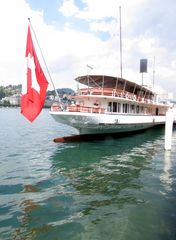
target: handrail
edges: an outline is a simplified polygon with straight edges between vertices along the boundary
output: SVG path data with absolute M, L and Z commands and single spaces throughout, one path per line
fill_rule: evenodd
M 78 106 L 74 106 L 70 105 L 67 107 L 67 111 L 70 112 L 77 112 L 92 113 L 97 113 L 101 114 L 99 113 L 104 113 L 105 111 L 105 109 L 103 108 L 98 107 L 94 107 Z
M 149 103 L 153 103 L 153 100 L 147 98 L 141 97 L 129 92 L 117 89 L 109 88 L 83 88 L 79 90 L 79 94 L 82 95 L 98 95 L 109 96 L 122 98 L 127 99 L 133 100 L 138 102 Z

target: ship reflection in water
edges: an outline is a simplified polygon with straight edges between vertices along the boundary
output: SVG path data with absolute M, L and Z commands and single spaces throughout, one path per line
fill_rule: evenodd
M 62 228 L 64 224 L 68 232 L 71 226 L 73 234 L 78 239 L 136 239 L 140 236 L 146 239 L 153 238 L 158 239 L 165 234 L 166 229 L 172 240 L 173 232 L 173 225 L 168 221 L 170 213 L 164 214 L 163 209 L 168 203 L 164 196 L 167 190 L 159 180 L 159 176 L 163 173 L 163 164 L 165 164 L 162 157 L 164 138 L 163 140 L 162 130 L 155 129 L 155 131 L 149 130 L 147 132 L 126 138 L 118 139 L 108 139 L 104 141 L 100 141 L 65 144 L 59 144 L 57 152 L 52 158 L 52 174 L 56 182 L 55 189 L 58 195 L 51 199 L 56 203 L 56 207 L 59 202 L 58 215 L 60 215 L 60 210 L 65 212 L 63 219 L 56 222 L 57 227 Z

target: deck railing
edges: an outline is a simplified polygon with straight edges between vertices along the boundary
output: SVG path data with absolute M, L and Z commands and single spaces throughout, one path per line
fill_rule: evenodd
M 93 113 L 100 113 L 98 114 L 102 113 L 105 113 L 105 109 L 103 108 L 98 107 L 94 107 L 78 106 L 73 106 L 71 105 L 67 107 L 67 111 L 72 112 L 78 112 Z
M 109 88 L 84 88 L 79 90 L 79 95 L 100 95 L 107 96 L 118 97 L 120 98 L 132 100 L 140 102 L 149 103 L 153 103 L 153 100 L 147 98 L 141 97 L 129 92 L 117 89 Z
M 64 111 L 71 112 L 77 112 L 92 113 L 96 113 L 100 114 L 105 113 L 105 108 L 95 107 L 77 106 L 79 105 L 68 105 Z M 59 107 L 61 106 L 54 104 L 56 105 L 52 105 L 51 107 L 51 111 L 55 112 L 62 111 L 64 110 Z

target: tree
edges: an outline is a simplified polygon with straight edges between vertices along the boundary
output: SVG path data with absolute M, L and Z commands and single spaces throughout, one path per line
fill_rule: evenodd
M 4 88 L 0 86 L 0 100 L 5 97 L 5 95 Z

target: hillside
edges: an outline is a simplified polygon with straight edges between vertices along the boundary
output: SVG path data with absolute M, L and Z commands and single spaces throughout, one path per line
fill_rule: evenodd
M 10 85 L 3 87 L 5 86 L 0 86 L 0 100 L 6 97 L 9 97 L 15 95 L 20 95 L 22 90 L 22 85 L 20 84 L 18 85 Z M 62 96 L 66 94 L 67 95 L 74 95 L 75 93 L 72 89 L 68 88 L 60 88 L 62 89 L 57 89 L 57 93 L 58 92 L 60 96 Z M 55 95 L 55 91 L 53 90 L 48 90 L 46 96 L 49 97 L 47 96 Z
M 3 87 L 4 86 L 0 86 L 0 100 L 5 97 L 7 97 L 12 96 L 17 94 L 18 95 L 21 93 L 22 89 L 22 85 L 20 84 L 18 85 L 10 85 Z
M 61 96 L 66 95 L 64 94 L 69 95 L 74 95 L 75 93 L 72 89 L 68 88 L 60 88 L 62 89 L 57 89 L 58 94 Z M 55 91 L 53 90 L 49 90 L 51 91 L 47 91 L 47 96 L 54 95 L 55 95 Z

